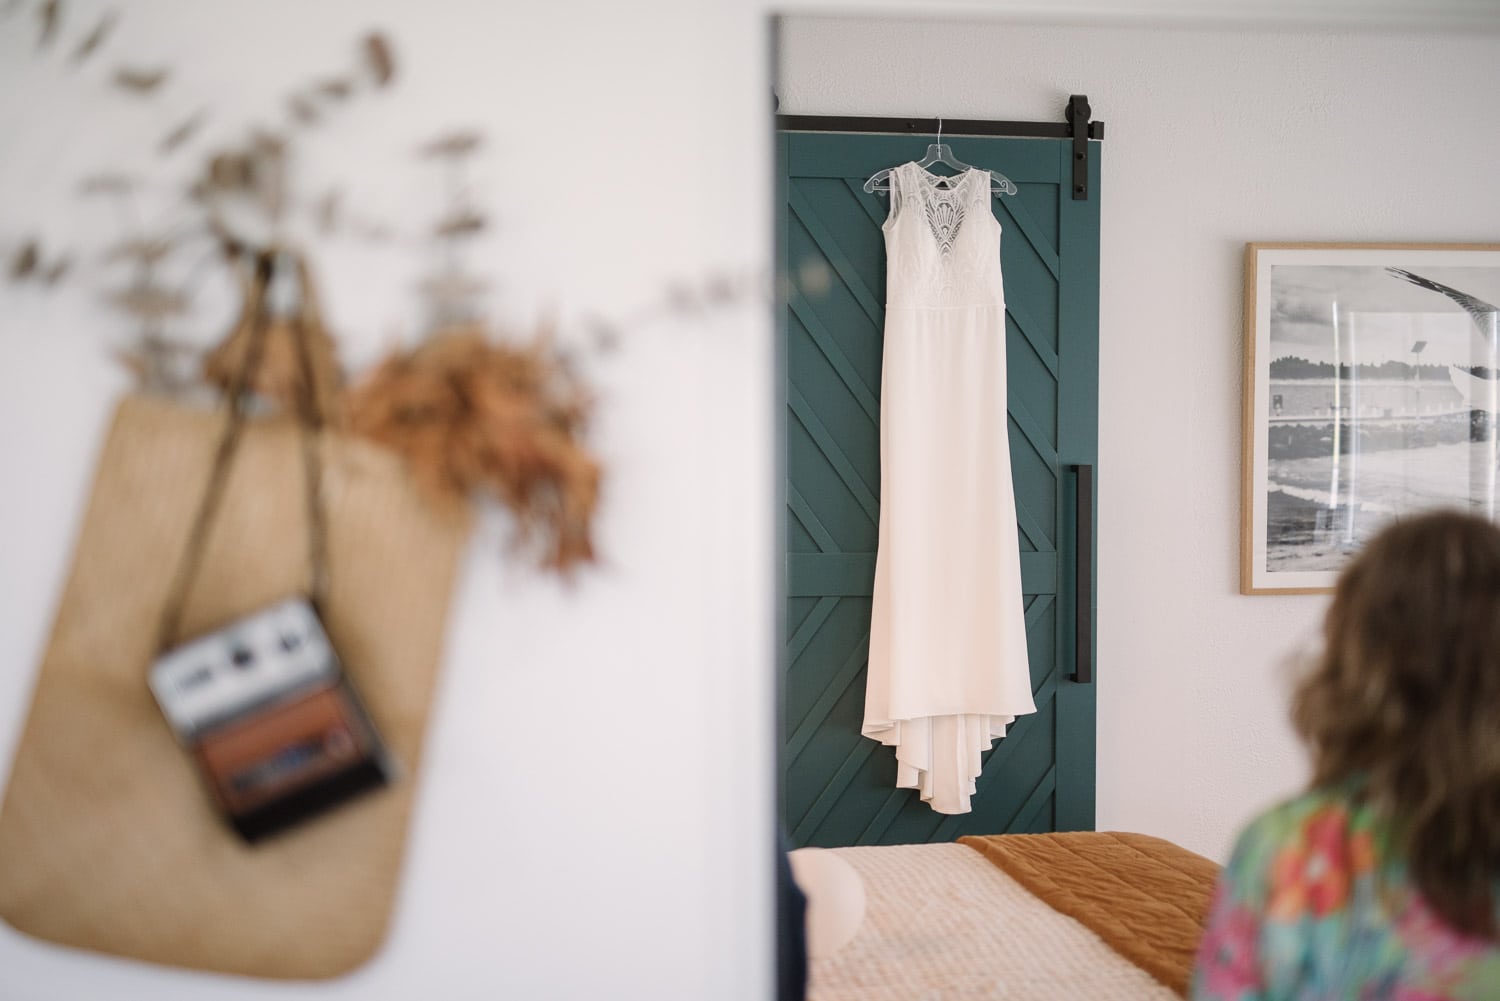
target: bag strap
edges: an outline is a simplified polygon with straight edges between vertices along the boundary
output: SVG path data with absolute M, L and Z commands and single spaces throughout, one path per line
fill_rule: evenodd
M 297 411 L 304 465 L 305 499 L 307 506 L 310 578 L 309 591 L 315 604 L 327 595 L 328 581 L 326 513 L 322 500 L 322 458 L 320 442 L 329 417 L 324 411 L 313 360 L 311 340 L 313 327 L 319 324 L 316 300 L 305 259 L 298 255 L 294 259 L 298 284 L 299 302 L 292 324 L 294 340 L 301 377 L 297 382 Z
M 157 644 L 159 652 L 177 644 L 182 615 L 203 559 L 212 523 L 222 501 L 231 465 L 247 423 L 253 383 L 261 362 L 271 322 L 269 298 L 281 251 L 270 249 L 255 253 L 253 273 L 247 292 L 250 332 L 245 353 L 227 393 L 228 415 L 216 447 L 207 482 L 163 610 Z M 294 260 L 302 301 L 290 322 L 301 377 L 296 384 L 295 412 L 301 438 L 307 508 L 311 598 L 316 603 L 325 596 L 328 589 L 326 515 L 321 499 L 322 463 L 318 437 L 328 421 L 315 391 L 309 328 L 313 306 L 306 264 L 299 256 Z

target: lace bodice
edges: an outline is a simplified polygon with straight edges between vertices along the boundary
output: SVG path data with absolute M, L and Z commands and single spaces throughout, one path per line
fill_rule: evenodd
M 911 161 L 891 171 L 891 209 L 883 226 L 887 255 L 887 307 L 939 307 L 1004 305 L 999 252 L 1000 226 L 991 211 L 989 178 L 985 171 L 973 168 L 952 178 L 935 176 Z

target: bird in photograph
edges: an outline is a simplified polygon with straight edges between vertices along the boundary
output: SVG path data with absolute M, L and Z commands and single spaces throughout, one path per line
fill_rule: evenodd
M 1496 318 L 1500 308 L 1477 297 L 1400 268 L 1386 267 L 1387 273 L 1417 286 L 1446 296 L 1466 311 L 1472 318 L 1481 335 L 1492 344 L 1495 336 Z
M 1500 308 L 1478 297 L 1401 268 L 1387 267 L 1386 272 L 1394 277 L 1447 297 L 1468 313 L 1485 345 L 1488 356 L 1492 359 L 1500 358 L 1500 340 L 1497 336 L 1497 318 L 1500 314 Z M 1499 365 L 1493 364 L 1475 371 L 1449 365 L 1450 381 L 1472 410 L 1500 413 L 1500 398 Z

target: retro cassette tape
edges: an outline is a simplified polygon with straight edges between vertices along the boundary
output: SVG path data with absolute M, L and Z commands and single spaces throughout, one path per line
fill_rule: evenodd
M 387 785 L 394 779 L 394 765 L 347 677 L 312 604 L 293 597 L 164 653 L 151 668 L 149 685 L 171 728 L 196 761 L 209 792 L 233 828 L 250 842 L 366 791 Z

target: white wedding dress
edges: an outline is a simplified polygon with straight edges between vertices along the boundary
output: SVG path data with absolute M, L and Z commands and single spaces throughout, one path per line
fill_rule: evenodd
M 990 208 L 989 175 L 978 169 L 942 179 L 909 162 L 891 171 L 891 211 L 884 225 L 887 256 L 887 301 L 881 400 L 881 503 L 863 734 L 895 748 L 898 787 L 917 789 L 936 812 L 969 813 L 984 750 L 1021 714 L 1035 712 L 1028 666 L 1017 532 L 1007 426 L 1005 312 L 999 251 L 1000 227 Z

